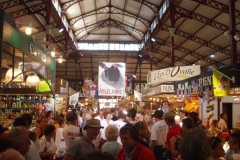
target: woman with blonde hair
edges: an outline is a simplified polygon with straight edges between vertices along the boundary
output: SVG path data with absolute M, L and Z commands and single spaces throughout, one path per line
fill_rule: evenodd
M 106 128 L 105 133 L 105 135 L 107 140 L 102 147 L 102 152 L 106 152 L 114 157 L 114 159 L 117 159 L 118 153 L 122 147 L 121 144 L 120 145 L 117 141 L 117 137 L 118 139 L 119 133 L 117 127 L 113 126 L 115 125 L 110 125 Z

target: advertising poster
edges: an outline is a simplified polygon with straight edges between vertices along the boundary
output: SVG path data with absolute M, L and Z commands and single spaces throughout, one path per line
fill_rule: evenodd
M 117 63 L 105 62 L 101 62 L 99 63 L 98 88 L 98 94 L 101 96 L 124 96 L 125 90 L 125 63 Z
M 78 92 L 74 94 L 69 97 L 69 105 L 74 105 L 77 101 L 78 103 L 79 93 L 79 92 Z
M 222 74 L 213 70 L 212 72 L 213 74 L 212 76 L 213 80 L 213 84 L 214 96 L 220 97 L 225 96 L 229 96 L 230 94 L 230 80 L 222 75 Z

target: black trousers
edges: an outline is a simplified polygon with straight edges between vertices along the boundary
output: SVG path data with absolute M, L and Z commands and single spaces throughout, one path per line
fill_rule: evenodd
M 162 145 L 156 145 L 155 147 L 154 145 L 154 149 L 153 152 L 156 158 L 156 160 L 164 160 L 163 157 L 163 153 L 165 149 L 165 148 L 162 147 Z

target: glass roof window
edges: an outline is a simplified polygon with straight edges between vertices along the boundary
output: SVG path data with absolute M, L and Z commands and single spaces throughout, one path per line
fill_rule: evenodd
M 126 44 L 112 43 L 78 43 L 78 46 L 80 50 L 113 50 L 130 51 L 139 51 L 140 47 L 139 44 L 128 44 L 130 43 Z

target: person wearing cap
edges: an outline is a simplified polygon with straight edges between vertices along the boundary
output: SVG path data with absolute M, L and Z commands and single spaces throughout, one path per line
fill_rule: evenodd
M 69 147 L 66 151 L 66 153 L 63 159 L 64 160 L 82 160 L 85 155 L 89 153 L 92 153 L 95 149 L 94 145 L 93 145 L 92 141 L 97 138 L 98 134 L 100 133 L 100 129 L 103 128 L 100 123 L 100 120 L 95 119 L 91 119 L 86 121 L 86 124 L 83 129 L 87 131 L 83 137 L 78 137 L 71 143 Z
M 180 135 L 181 128 L 180 127 L 180 126 L 175 123 L 175 114 L 172 112 L 168 112 L 166 113 L 165 113 L 163 118 L 164 118 L 166 123 L 169 127 L 170 129 L 167 134 L 167 145 L 166 147 L 168 151 L 173 153 L 172 149 L 173 151 L 173 148 L 175 152 L 175 146 L 171 146 L 170 139 L 175 136 L 175 137 Z M 174 160 L 173 155 L 172 158 Z
M 163 110 L 156 110 L 153 116 L 155 118 L 155 122 L 156 121 L 152 127 L 152 131 L 150 141 L 151 139 L 151 144 L 150 148 L 153 152 L 156 157 L 157 160 L 162 160 L 162 156 L 165 146 L 168 130 L 169 130 L 167 125 L 165 121 L 162 119 L 163 115 Z

